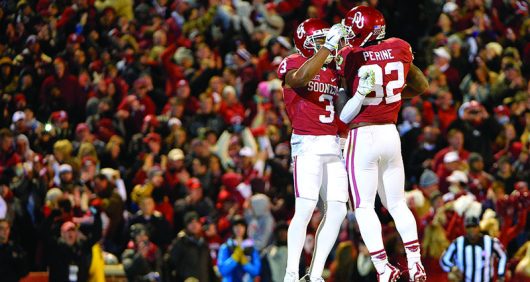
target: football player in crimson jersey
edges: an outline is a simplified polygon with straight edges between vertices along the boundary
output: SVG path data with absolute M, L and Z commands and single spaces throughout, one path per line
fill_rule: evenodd
M 323 281 L 321 277 L 325 262 L 336 240 L 342 222 L 347 212 L 348 191 L 347 174 L 342 161 L 339 145 L 338 128 L 333 104 L 338 94 L 338 77 L 334 69 L 327 67 L 327 63 L 332 62 L 340 39 L 346 34 L 341 23 L 330 28 L 325 22 L 319 19 L 308 19 L 299 25 L 294 35 L 294 40 L 298 53 L 287 57 L 279 64 L 277 75 L 283 82 L 283 92 L 287 113 L 292 123 L 293 131 L 291 139 L 295 196 L 295 212 L 288 230 L 288 257 L 286 273 L 284 281 L 298 281 L 298 272 L 301 253 L 305 242 L 307 226 L 311 218 L 320 194 L 326 206 L 325 219 L 321 222 L 316 235 L 316 242 L 309 274 L 310 281 Z
M 400 271 L 388 262 L 381 235 L 382 229 L 379 219 L 374 209 L 375 196 L 378 192 L 384 206 L 388 209 L 395 222 L 396 227 L 404 243 L 408 262 L 408 273 L 411 281 L 426 281 L 426 274 L 420 258 L 420 250 L 415 219 L 406 203 L 404 195 L 404 171 L 399 134 L 396 128 L 396 123 L 402 99 L 423 93 L 428 88 L 428 82 L 419 69 L 413 65 L 413 55 L 409 43 L 397 38 L 385 39 L 385 20 L 380 12 L 370 7 L 358 6 L 349 11 L 342 22 L 347 32 L 345 38 L 348 45 L 339 51 L 336 60 L 338 73 L 343 79 L 350 98 L 340 113 L 340 119 L 349 125 L 350 130 L 345 147 L 346 156 L 345 161 L 353 196 L 356 218 L 364 241 L 371 254 L 374 265 L 377 270 L 379 281 L 396 281 L 400 275 Z M 375 84 L 363 79 L 369 72 L 374 74 Z

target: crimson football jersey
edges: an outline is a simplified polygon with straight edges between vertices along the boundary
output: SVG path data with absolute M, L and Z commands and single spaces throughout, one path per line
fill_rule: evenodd
M 336 60 L 338 75 L 345 77 L 350 97 L 355 93 L 358 86 L 359 78 L 359 69 L 364 68 L 373 69 L 375 76 L 375 82 L 374 91 L 366 96 L 359 114 L 351 121 L 351 124 L 363 122 L 378 123 L 396 123 L 401 105 L 401 93 L 405 85 L 406 79 L 413 57 L 410 45 L 403 40 L 396 38 L 390 38 L 382 41 L 378 44 L 361 47 L 345 47 L 339 51 Z
M 333 101 L 337 98 L 338 92 L 338 77 L 336 71 L 331 68 L 322 68 L 319 72 L 306 86 L 297 88 L 283 88 L 283 95 L 288 115 L 291 120 L 294 134 L 303 135 L 336 135 L 338 130 L 336 121 L 339 121 L 335 114 Z M 282 85 L 285 85 L 285 76 L 289 71 L 298 69 L 308 60 L 299 54 L 292 54 L 284 59 L 280 64 L 277 71 L 278 76 L 282 81 Z

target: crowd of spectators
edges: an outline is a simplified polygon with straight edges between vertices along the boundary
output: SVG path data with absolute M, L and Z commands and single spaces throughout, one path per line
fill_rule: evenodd
M 287 222 L 295 211 L 289 143 L 291 126 L 283 104 L 281 83 L 274 74 L 282 58 L 295 51 L 291 39 L 294 28 L 303 20 L 314 16 L 336 24 L 350 8 L 362 3 L 381 9 L 387 21 L 387 34 L 408 40 L 415 54 L 415 63 L 424 70 L 431 84 L 426 94 L 404 102 L 399 124 L 407 179 L 407 199 L 417 218 L 428 275 L 442 282 L 447 278 L 439 266 L 439 258 L 451 241 L 464 233 L 464 217 L 479 216 L 482 230 L 499 239 L 509 252 L 508 278 L 530 279 L 529 225 L 526 219 L 529 210 L 528 181 L 530 177 L 530 22 L 528 1 L 516 0 L 399 1 L 309 0 L 60 0 L 8 0 L 0 2 L 0 277 L 14 281 L 31 271 L 49 270 L 52 281 L 103 281 L 103 264 L 122 264 L 129 281 L 246 281 L 259 276 L 262 281 L 281 281 L 285 270 Z M 351 212 L 345 221 L 338 239 L 340 243 L 329 259 L 331 281 L 373 281 L 375 273 Z M 378 206 L 390 260 L 404 266 L 405 254 L 389 213 Z M 317 210 L 310 224 L 300 269 L 303 274 L 314 248 L 314 237 L 322 212 Z

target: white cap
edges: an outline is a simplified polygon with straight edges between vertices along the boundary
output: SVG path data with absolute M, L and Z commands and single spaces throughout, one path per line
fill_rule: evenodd
M 292 47 L 289 41 L 286 37 L 280 36 L 276 38 L 278 39 L 277 40 L 280 45 L 286 49 L 290 50 L 291 48 L 292 50 Z
M 174 125 L 178 125 L 176 126 L 180 127 L 182 126 L 182 122 L 177 118 L 173 117 L 168 120 L 168 127 L 170 128 L 174 126 Z
M 445 58 L 449 60 L 451 60 L 451 56 L 445 47 L 439 47 L 435 49 L 434 48 L 433 53 L 437 56 L 443 58 Z
M 72 172 L 72 166 L 68 164 L 63 164 L 59 166 L 59 174 L 65 173 L 68 172 Z
M 254 151 L 252 148 L 248 147 L 244 146 L 246 147 L 244 147 L 240 150 L 239 155 L 245 157 L 251 157 L 255 156 L 255 152 Z
M 100 170 L 101 175 L 102 174 L 106 176 L 105 177 L 110 181 L 113 181 L 114 177 L 119 178 L 119 171 L 116 170 L 112 168 L 104 168 Z
M 468 177 L 465 172 L 457 170 L 455 171 L 453 171 L 451 175 L 446 178 L 450 183 L 461 183 L 459 182 L 467 183 L 468 181 Z
M 170 150 L 168 154 L 168 158 L 173 161 L 176 161 L 185 159 L 185 157 L 184 152 L 180 149 L 177 148 Z
M 17 111 L 13 114 L 12 118 L 12 122 L 15 123 L 19 121 L 20 120 L 24 120 L 26 117 L 24 112 L 22 111 Z
M 457 8 L 458 10 L 458 5 L 456 3 L 452 2 L 448 2 L 443 5 L 443 13 L 444 13 L 448 14 L 454 12 Z
M 449 163 L 457 161 L 460 159 L 458 153 L 456 151 L 452 151 L 445 154 L 443 159 L 444 163 Z

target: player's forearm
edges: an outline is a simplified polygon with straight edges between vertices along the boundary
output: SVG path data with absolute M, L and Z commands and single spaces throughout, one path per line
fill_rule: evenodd
M 344 106 L 341 112 L 340 113 L 340 120 L 345 123 L 347 124 L 350 122 L 357 116 L 361 109 L 363 101 L 365 97 L 365 96 L 357 94 L 350 99 L 348 101 Z
M 297 70 L 291 75 L 288 74 L 286 77 L 286 83 L 290 86 L 294 88 L 306 86 L 318 73 L 324 64 L 327 58 L 330 54 L 330 51 L 326 48 L 320 48 L 320 50 L 312 57 L 308 60 Z
M 418 67 L 413 64 L 411 64 L 409 72 L 407 76 L 406 86 L 402 92 L 402 98 L 412 98 L 419 95 L 423 94 L 428 88 L 429 84 L 427 79 L 423 73 Z

